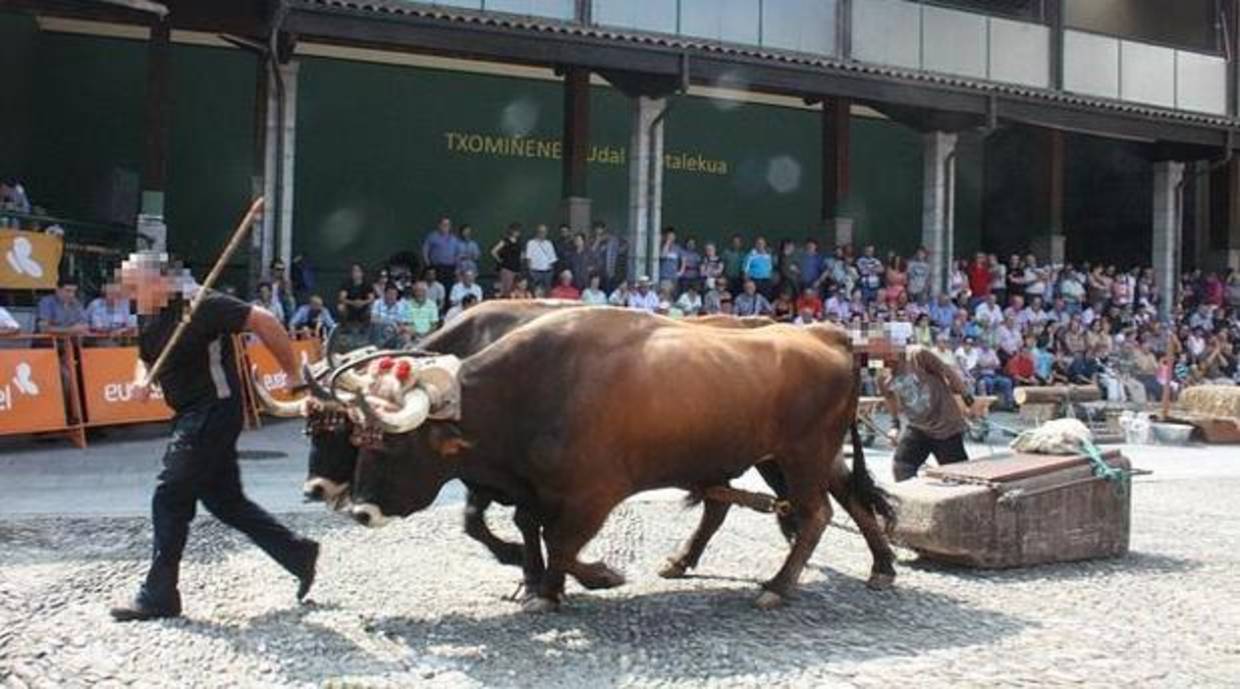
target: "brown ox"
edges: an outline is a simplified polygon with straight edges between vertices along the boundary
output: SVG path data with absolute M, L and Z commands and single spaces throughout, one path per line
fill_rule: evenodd
M 884 495 L 871 481 L 854 427 L 855 467 L 850 473 L 839 450 L 853 420 L 859 392 L 846 333 L 832 326 L 776 326 L 755 330 L 703 328 L 658 317 L 612 309 L 589 309 L 549 315 L 518 329 L 464 362 L 456 379 L 460 386 L 460 421 L 429 420 L 412 428 L 378 412 L 389 433 L 381 444 L 361 451 L 354 483 L 355 519 L 374 525 L 390 515 L 407 515 L 430 505 L 446 481 L 459 478 L 509 496 L 517 506 L 517 521 L 526 543 L 527 578 L 542 565 L 539 537 L 546 543 L 547 561 L 532 608 L 543 609 L 558 605 L 567 573 L 589 587 L 615 586 L 624 580 L 601 563 L 583 564 L 577 557 L 617 504 L 634 493 L 673 486 L 697 494 L 724 485 L 757 463 L 772 462 L 781 470 L 800 530 L 786 561 L 756 602 L 763 607 L 775 606 L 791 593 L 831 514 L 826 489 L 838 497 L 865 534 L 874 558 L 873 583 L 889 583 L 894 559 L 875 518 L 875 510 L 890 514 Z M 682 569 L 695 565 L 707 541 L 722 522 L 729 505 L 708 500 L 699 527 L 676 562 Z M 409 397 L 412 404 L 425 405 L 429 395 L 424 390 Z M 690 390 L 694 395 L 658 393 Z

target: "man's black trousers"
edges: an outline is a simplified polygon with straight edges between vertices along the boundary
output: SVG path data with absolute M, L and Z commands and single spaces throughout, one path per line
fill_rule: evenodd
M 914 478 L 929 456 L 933 454 L 940 465 L 958 462 L 967 461 L 968 457 L 963 442 L 963 432 L 941 439 L 932 438 L 920 429 L 909 425 L 904 429 L 899 438 L 893 459 L 893 469 L 894 477 L 897 482 Z
M 154 546 L 152 563 L 140 595 L 142 602 L 154 607 L 179 606 L 178 583 L 179 565 L 198 501 L 220 521 L 244 533 L 289 572 L 298 575 L 304 570 L 311 555 L 311 542 L 296 536 L 243 494 L 237 458 L 236 442 L 242 428 L 242 416 L 239 400 L 226 399 L 179 413 L 174 417 L 172 436 L 163 459 L 164 468 L 158 477 L 152 503 Z

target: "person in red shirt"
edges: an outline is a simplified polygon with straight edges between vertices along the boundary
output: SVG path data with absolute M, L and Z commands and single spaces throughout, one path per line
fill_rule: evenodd
M 1038 385 L 1033 357 L 1027 344 L 1010 358 L 1004 368 L 1005 373 L 1013 380 L 1016 385 Z
M 795 307 L 797 314 L 804 314 L 808 311 L 812 315 L 815 320 L 821 320 L 823 316 L 823 302 L 813 287 L 806 287 L 796 301 Z
M 571 270 L 565 270 L 561 272 L 558 284 L 552 288 L 547 296 L 553 299 L 580 300 L 581 295 L 580 291 L 573 283 L 573 276 Z
M 969 267 L 967 273 L 969 288 L 971 293 L 970 308 L 974 308 L 978 302 L 984 301 L 991 291 L 991 267 L 986 254 L 979 252 Z

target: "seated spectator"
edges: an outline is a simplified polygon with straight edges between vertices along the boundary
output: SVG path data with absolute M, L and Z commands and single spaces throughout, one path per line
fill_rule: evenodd
M 814 320 L 821 320 L 823 316 L 823 303 L 817 292 L 816 288 L 811 286 L 803 289 L 800 296 L 797 300 L 795 306 L 798 315 L 804 314 L 808 310 Z
M 388 348 L 404 347 L 409 342 L 412 314 L 409 303 L 400 298 L 399 290 L 394 282 L 385 286 L 383 299 L 373 302 L 370 321 L 372 330 L 371 342 L 376 346 Z
M 375 298 L 371 286 L 366 284 L 364 271 L 361 265 L 354 263 L 350 269 L 350 279 L 339 289 L 337 303 L 337 312 L 342 325 L 353 326 L 362 326 L 368 322 L 371 306 Z
M 322 297 L 317 295 L 311 295 L 307 303 L 297 308 L 290 321 L 290 329 L 294 331 L 307 330 L 319 335 L 329 332 L 336 326 L 336 322 L 329 311 L 325 307 Z
M 1055 370 L 1056 358 L 1053 353 L 1034 338 L 1033 343 L 1032 352 L 1035 372 L 1038 379 L 1044 384 L 1051 384 L 1056 379 Z
M 957 372 L 957 375 L 961 375 L 962 373 L 950 345 L 952 341 L 948 335 L 941 333 L 936 336 L 935 345 L 930 351 L 946 366 Z
M 428 299 L 434 302 L 441 311 L 446 307 L 447 297 L 447 291 L 443 284 L 437 278 L 439 277 L 438 272 L 435 268 L 431 267 L 426 269 L 423 274 L 423 280 L 427 286 Z
M 696 282 L 689 282 L 685 284 L 685 290 L 675 302 L 675 306 L 686 316 L 697 316 L 701 314 L 703 309 L 703 300 L 699 293 L 698 287 Z
M 637 281 L 636 290 L 630 293 L 628 296 L 627 306 L 634 309 L 647 311 L 653 313 L 658 307 L 660 301 L 658 295 L 650 289 L 650 278 L 646 276 L 640 276 Z
M 999 403 L 998 408 L 1004 410 L 1012 410 L 1016 406 L 1013 397 L 1013 381 L 1002 374 L 999 358 L 995 350 L 988 344 L 982 343 L 978 349 L 978 355 L 974 373 L 978 394 L 997 396 Z
M 997 327 L 1003 321 L 1003 313 L 1002 308 L 998 305 L 996 296 L 992 293 L 987 295 L 982 301 L 978 303 L 974 311 L 974 319 L 985 328 Z
M 605 292 L 601 288 L 601 277 L 597 274 L 592 274 L 589 279 L 587 287 L 581 294 L 581 298 L 582 302 L 588 305 L 608 305 L 608 298 Z
M 795 325 L 800 325 L 804 326 L 813 324 L 820 321 L 810 307 L 805 307 L 800 309 L 796 318 L 791 322 Z
M 612 306 L 625 307 L 629 306 L 629 299 L 632 293 L 627 281 L 621 281 L 608 297 L 608 304 Z
M 1008 377 L 1012 379 L 1015 385 L 1040 385 L 1044 382 L 1038 377 L 1033 354 L 1033 348 L 1034 342 L 1032 338 L 1026 338 L 1020 349 L 1014 355 L 1009 358 L 1004 370 Z
M 85 334 L 90 330 L 84 309 L 77 297 L 78 285 L 73 277 L 61 277 L 55 292 L 40 299 L 37 305 L 36 331 L 40 333 L 78 335 Z
M 743 292 L 736 296 L 734 304 L 734 314 L 738 316 L 772 315 L 772 306 L 765 296 L 758 292 L 757 283 L 752 279 L 746 279 L 743 286 Z
M 20 332 L 20 325 L 13 317 L 8 310 L 0 305 L 0 335 L 12 335 Z
M 263 308 L 272 314 L 282 324 L 287 322 L 285 316 L 282 304 L 275 299 L 271 284 L 267 282 L 260 282 L 258 288 L 258 296 L 252 302 L 253 305 Z
M 835 291 L 828 299 L 824 307 L 828 317 L 840 322 L 845 322 L 849 320 L 853 310 L 845 287 L 839 287 Z
M 967 385 L 972 388 L 974 386 L 980 352 L 975 345 L 975 340 L 971 337 L 965 337 L 959 347 L 952 353 L 957 367 Z
M 439 310 L 434 301 L 429 298 L 426 282 L 418 281 L 411 288 L 411 299 L 409 300 L 411 329 L 413 338 L 418 339 L 424 337 L 434 330 L 439 324 Z
M 911 343 L 928 348 L 932 346 L 934 341 L 934 334 L 930 322 L 930 318 L 927 314 L 923 313 L 916 318 L 913 327 L 913 333 Z
M 464 296 L 461 302 L 451 307 L 445 315 L 444 322 L 448 323 L 454 320 L 464 311 L 477 304 L 478 300 L 474 294 L 470 293 Z
M 557 284 L 550 291 L 548 295 L 551 299 L 580 300 L 581 296 L 580 290 L 574 285 L 573 274 L 571 270 L 564 270 L 559 273 Z
M 792 288 L 793 287 L 787 286 L 780 289 L 775 301 L 772 304 L 772 317 L 779 322 L 790 322 L 796 317 L 796 308 Z
M 1098 359 L 1098 350 L 1094 348 L 1074 355 L 1067 369 L 1067 377 L 1069 382 L 1075 385 L 1098 385 L 1101 369 Z
M 509 293 L 508 298 L 513 299 L 520 299 L 524 300 L 533 299 L 534 296 L 530 288 L 528 278 L 519 275 L 514 281 L 513 286 Z M 428 285 L 428 299 L 430 292 L 430 288 Z
M 460 276 L 460 281 L 454 284 L 449 295 L 449 302 L 453 305 L 459 304 L 463 300 L 466 295 L 474 295 L 476 301 L 481 301 L 483 298 L 482 287 L 475 282 L 476 274 L 472 271 L 463 271 Z
M 131 312 L 129 300 L 125 298 L 119 285 L 109 284 L 104 287 L 104 295 L 91 301 L 86 310 L 86 316 L 92 333 L 119 336 L 134 334 L 137 324 L 136 317 Z
M 955 320 L 957 308 L 952 302 L 948 294 L 939 294 L 934 304 L 930 306 L 929 313 L 932 323 L 937 329 L 941 331 L 949 329 Z
M 728 279 L 722 276 L 718 276 L 712 281 L 708 290 L 704 296 L 702 310 L 706 314 L 715 314 L 721 312 L 721 303 L 725 298 L 730 301 L 732 296 L 728 288 Z

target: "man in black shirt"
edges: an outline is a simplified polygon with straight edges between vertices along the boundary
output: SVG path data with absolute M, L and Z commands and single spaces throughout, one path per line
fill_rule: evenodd
M 292 381 L 300 383 L 301 377 L 287 333 L 271 312 L 208 289 L 180 340 L 172 349 L 155 382 L 174 411 L 172 436 L 166 451 L 152 501 L 154 544 L 152 563 L 145 580 L 133 602 L 110 610 L 118 622 L 180 616 L 181 609 L 178 580 L 180 562 L 197 501 L 222 522 L 241 531 L 299 580 L 298 599 L 305 598 L 314 579 L 319 547 L 314 541 L 296 536 L 243 494 L 235 445 L 243 425 L 239 374 L 233 357 L 232 334 L 251 330 L 270 349 Z M 135 373 L 134 398 L 144 401 L 151 391 L 143 385 L 147 368 L 158 358 L 197 289 L 184 269 L 169 268 L 165 255 L 143 252 L 123 263 L 121 281 L 126 293 L 138 303 L 140 358 Z

